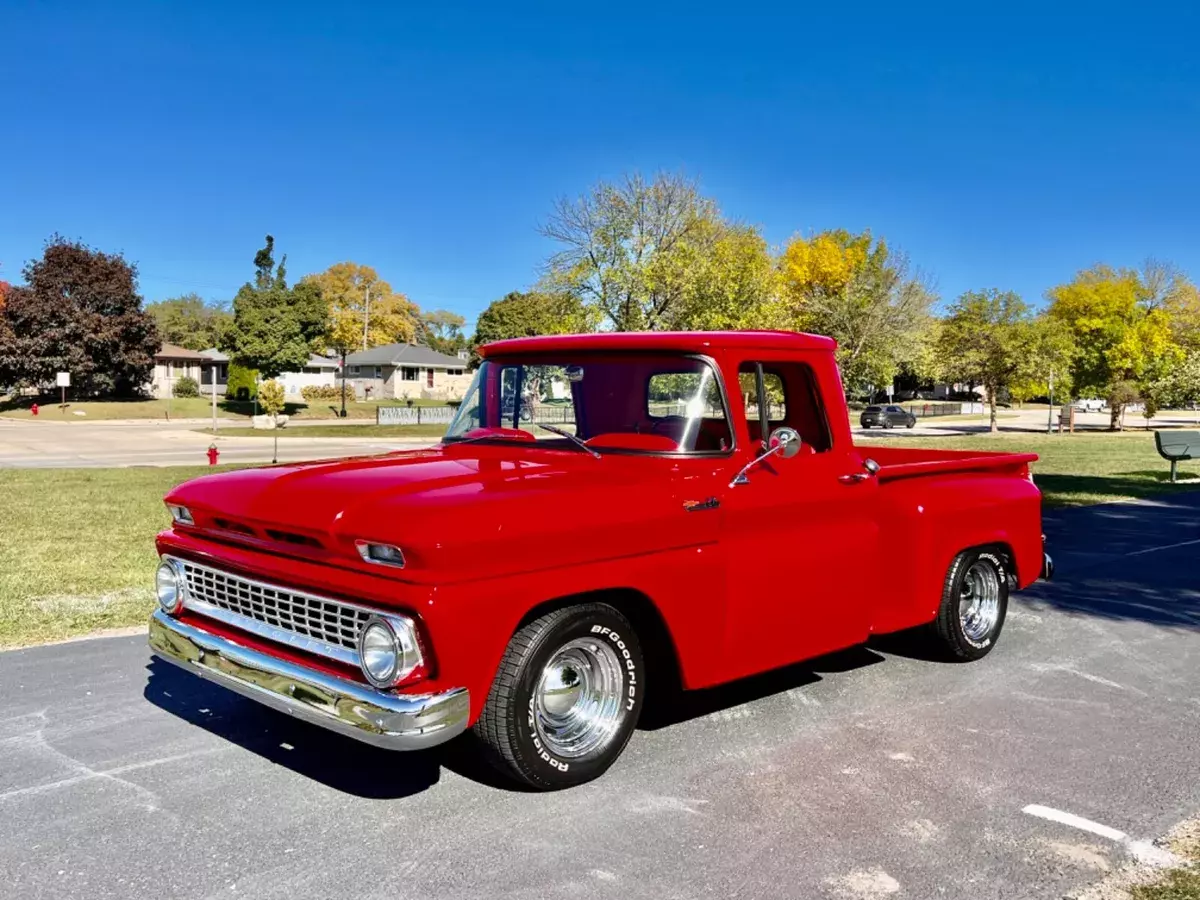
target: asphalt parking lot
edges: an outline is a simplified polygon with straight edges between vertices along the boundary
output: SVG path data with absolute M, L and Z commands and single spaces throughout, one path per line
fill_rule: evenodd
M 505 790 L 479 769 L 464 745 L 420 756 L 387 754 L 307 727 L 149 659 L 143 637 L 102 639 L 0 654 L 0 879 L 6 897 L 492 898 L 897 897 L 1052 898 L 1096 880 L 1135 846 L 1200 808 L 1200 502 L 1200 492 L 1163 504 L 1119 504 L 1053 513 L 1045 525 L 1059 577 L 1016 598 L 997 650 L 981 663 L 957 666 L 923 660 L 910 643 L 890 640 L 686 699 L 667 726 L 638 732 L 618 765 L 598 783 L 544 796 Z M 1130 835 L 1123 843 L 1025 813 L 1031 803 L 1080 816 Z

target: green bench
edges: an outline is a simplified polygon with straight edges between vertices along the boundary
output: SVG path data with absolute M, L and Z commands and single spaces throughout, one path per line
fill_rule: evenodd
M 1200 458 L 1200 431 L 1155 431 L 1155 440 L 1158 453 L 1171 464 L 1170 481 L 1175 484 L 1177 478 L 1177 465 L 1179 461 Z

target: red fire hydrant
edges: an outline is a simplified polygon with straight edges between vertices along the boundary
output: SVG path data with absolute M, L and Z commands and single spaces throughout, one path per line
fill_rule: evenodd
M 207 451 L 207 456 L 209 461 L 209 465 L 213 466 L 217 465 L 219 455 L 219 451 L 215 444 L 212 444 Z
M 37 403 L 31 404 L 31 414 L 36 417 L 39 413 L 39 407 Z

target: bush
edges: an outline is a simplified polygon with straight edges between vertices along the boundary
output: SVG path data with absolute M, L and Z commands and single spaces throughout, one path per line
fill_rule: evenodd
M 183 376 L 174 382 L 173 391 L 173 396 L 180 398 L 195 398 L 199 396 L 199 386 L 197 380 L 189 376 Z
M 339 400 L 341 396 L 341 390 L 340 386 L 332 385 L 308 385 L 301 388 L 301 394 L 304 400 L 309 403 L 320 401 Z M 353 394 L 348 389 L 348 393 Z
M 229 366 L 226 394 L 227 399 L 240 400 L 251 400 L 256 396 L 258 372 L 231 362 Z

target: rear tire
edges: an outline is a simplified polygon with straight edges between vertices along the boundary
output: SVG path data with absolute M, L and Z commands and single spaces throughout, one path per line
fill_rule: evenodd
M 958 661 L 971 661 L 980 659 L 991 651 L 1002 630 L 1005 621 L 1009 595 L 1007 562 L 990 549 L 970 549 L 958 554 L 950 566 L 945 579 L 942 598 L 937 616 L 931 626 L 932 636 L 937 647 L 947 658 Z
M 631 624 L 614 608 L 604 603 L 587 603 L 552 611 L 519 629 L 511 640 L 496 675 L 483 710 L 474 728 L 491 763 L 504 774 L 536 790 L 556 790 L 588 782 L 604 773 L 620 755 L 637 725 L 645 694 L 645 667 L 640 644 Z
M 885 418 L 882 424 L 884 429 L 890 429 L 894 426 L 890 418 Z

